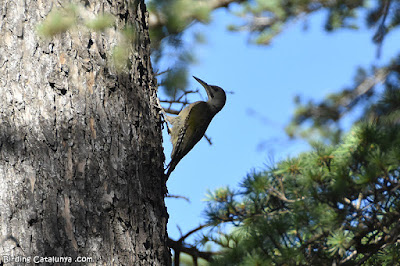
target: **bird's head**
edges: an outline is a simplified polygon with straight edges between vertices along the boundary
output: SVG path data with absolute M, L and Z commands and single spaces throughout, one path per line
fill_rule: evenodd
M 207 102 L 214 108 L 216 112 L 218 112 L 224 107 L 226 100 L 226 94 L 224 90 L 218 86 L 210 85 L 198 78 L 194 76 L 193 76 L 205 89 L 207 93 L 208 97 L 208 101 Z

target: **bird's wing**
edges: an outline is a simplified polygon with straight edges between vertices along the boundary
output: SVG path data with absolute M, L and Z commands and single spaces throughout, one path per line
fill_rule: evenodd
M 186 137 L 184 140 L 189 148 L 189 151 L 198 142 L 199 142 L 205 133 L 210 123 L 212 118 L 211 111 L 208 104 L 205 102 L 199 102 L 191 109 L 187 119 L 187 129 L 184 137 Z M 185 156 L 186 154 L 182 155 Z
M 212 117 L 211 111 L 208 106 L 206 102 L 199 101 L 192 105 L 186 118 L 185 122 L 184 122 L 186 126 L 183 126 L 178 134 L 178 138 L 172 152 L 171 157 L 171 161 L 169 165 L 169 170 L 173 171 L 173 170 L 180 160 L 193 148 L 195 144 L 200 141 L 204 134 Z

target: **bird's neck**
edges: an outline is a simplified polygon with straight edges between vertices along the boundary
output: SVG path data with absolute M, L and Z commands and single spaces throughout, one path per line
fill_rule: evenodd
M 207 102 L 207 103 L 214 114 L 218 113 L 222 108 L 224 105 L 224 103 L 223 102 L 218 100 L 214 98 L 213 99 L 209 99 Z

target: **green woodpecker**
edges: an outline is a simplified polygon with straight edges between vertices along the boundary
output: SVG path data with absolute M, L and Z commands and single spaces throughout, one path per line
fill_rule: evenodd
M 226 95 L 223 89 L 217 86 L 210 85 L 198 78 L 193 76 L 206 90 L 208 97 L 208 102 L 198 101 L 189 105 L 180 112 L 178 116 L 173 117 L 169 116 L 166 117 L 167 121 L 172 124 L 172 128 L 169 132 L 173 148 L 171 155 L 171 160 L 167 167 L 168 170 L 166 176 L 168 177 L 182 158 L 198 143 L 205 133 L 213 117 L 224 107 L 226 100 Z

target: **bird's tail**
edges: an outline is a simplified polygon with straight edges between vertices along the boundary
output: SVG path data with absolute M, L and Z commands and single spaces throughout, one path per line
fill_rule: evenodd
M 175 168 L 177 164 L 177 162 L 174 162 L 176 161 L 172 159 L 169 164 L 168 164 L 166 168 L 167 172 L 165 175 L 166 175 L 166 179 L 168 179 L 170 175 Z

